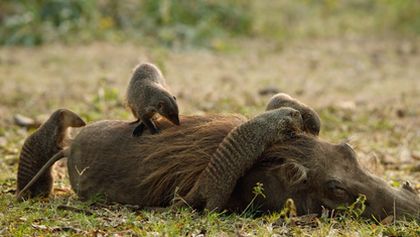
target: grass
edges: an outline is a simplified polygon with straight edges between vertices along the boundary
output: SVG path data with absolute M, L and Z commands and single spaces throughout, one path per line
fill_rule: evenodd
M 147 60 L 158 63 L 162 67 L 168 83 L 178 100 L 182 114 L 239 113 L 251 117 L 262 111 L 270 95 L 260 95 L 259 90 L 272 88 L 291 94 L 316 109 L 320 113 L 323 123 L 320 137 L 335 144 L 349 138 L 363 166 L 396 186 L 406 179 L 411 180 L 419 191 L 420 139 L 420 94 L 419 68 L 420 62 L 420 43 L 417 39 L 405 40 L 389 38 L 347 37 L 339 38 L 326 38 L 291 42 L 280 50 L 275 43 L 257 39 L 239 42 L 232 51 L 218 52 L 205 50 L 185 51 L 172 51 L 158 46 L 151 48 L 132 44 L 92 43 L 88 45 L 68 45 L 54 44 L 33 48 L 0 48 L 0 172 L 0 236 L 79 236 L 83 235 L 110 236 L 176 236 L 180 235 L 197 236 L 203 235 L 218 236 L 271 236 L 276 235 L 309 236 L 420 236 L 419 223 L 406 221 L 383 223 L 368 221 L 347 213 L 341 218 L 320 217 L 312 221 L 280 219 L 281 212 L 253 218 L 248 213 L 232 215 L 214 213 L 200 214 L 187 210 L 159 212 L 139 210 L 134 206 L 114 205 L 105 206 L 79 201 L 70 189 L 64 162 L 55 166 L 56 179 L 54 195 L 47 199 L 17 203 L 13 197 L 19 150 L 24 140 L 32 131 L 16 126 L 13 122 L 13 115 L 20 114 L 41 120 L 46 118 L 55 108 L 64 107 L 76 112 L 89 122 L 104 119 L 131 119 L 130 113 L 122 107 L 123 94 L 132 68 L 139 60 Z M 75 210 L 64 210 L 63 206 L 72 206 Z
M 303 236 L 307 235 L 314 236 L 339 235 L 352 236 L 356 235 L 363 236 L 371 236 L 381 234 L 392 236 L 418 236 L 420 230 L 418 224 L 413 221 L 398 222 L 391 224 L 384 224 L 372 222 L 352 217 L 341 218 L 343 219 L 322 217 L 311 223 L 307 223 L 301 218 L 301 222 L 295 222 L 281 219 L 281 213 L 274 213 L 260 217 L 254 218 L 244 215 L 229 215 L 217 213 L 200 214 L 186 209 L 173 212 L 156 213 L 152 211 L 144 211 L 138 210 L 134 207 L 116 204 L 105 206 L 89 205 L 81 202 L 70 196 L 57 196 L 53 199 L 47 200 L 34 200 L 20 204 L 15 203 L 7 194 L 5 198 L 1 197 L 1 207 L 8 206 L 7 215 L 3 216 L 0 223 L 2 227 L 0 230 L 2 235 L 19 236 L 53 236 L 57 235 L 76 236 L 87 235 L 134 236 L 196 236 L 200 235 L 219 236 L 237 235 L 242 236 L 265 236 L 282 235 Z M 89 213 L 78 213 L 74 211 L 60 210 L 63 205 L 69 205 Z M 4 214 L 6 210 L 2 210 Z

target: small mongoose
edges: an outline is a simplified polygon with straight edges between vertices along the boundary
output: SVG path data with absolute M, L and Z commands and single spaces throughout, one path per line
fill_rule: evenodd
M 24 188 L 51 157 L 62 150 L 64 145 L 63 141 L 66 135 L 66 131 L 68 127 L 81 127 L 85 125 L 85 123 L 80 117 L 70 110 L 64 109 L 58 109 L 50 116 L 48 120 L 44 123 L 32 134 L 26 139 L 21 150 L 17 175 L 17 189 L 16 191 L 18 199 L 27 198 L 38 196 L 47 196 L 51 191 L 53 180 L 50 172 L 48 172 L 39 177 L 37 182 L 32 185 L 27 191 L 22 192 Z
M 201 174 L 193 187 L 189 192 L 184 199 L 174 204 L 174 207 L 184 206 L 185 202 L 189 205 L 195 208 L 207 208 L 209 211 L 222 209 L 233 191 L 237 181 L 255 162 L 261 155 L 266 148 L 278 141 L 288 139 L 303 128 L 303 122 L 299 111 L 291 108 L 282 108 L 268 111 L 267 111 L 233 129 L 223 140 L 218 147 L 205 170 Z
M 128 107 L 137 119 L 134 123 L 141 122 L 133 131 L 133 136 L 140 136 L 146 126 L 152 134 L 158 133 L 159 131 L 152 119 L 155 114 L 158 113 L 176 125 L 180 125 L 178 106 L 176 101 L 176 97 L 171 94 L 166 87 L 165 80 L 161 72 L 155 65 L 149 63 L 145 63 L 139 65 L 135 68 L 128 86 L 126 97 L 126 102 Z
M 287 94 L 283 93 L 278 93 L 271 98 L 266 108 L 266 111 L 275 109 L 283 107 L 289 107 L 293 108 L 297 110 L 301 113 L 303 119 L 304 125 L 304 131 L 313 135 L 318 136 L 320 131 L 321 123 L 319 116 L 313 109 Z

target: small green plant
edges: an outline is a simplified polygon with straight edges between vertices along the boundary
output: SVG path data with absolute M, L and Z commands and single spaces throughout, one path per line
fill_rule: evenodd
M 251 211 L 252 213 L 253 206 L 255 202 L 258 197 L 266 198 L 266 194 L 265 196 L 264 191 L 263 184 L 258 182 L 257 182 L 255 186 L 254 185 L 252 193 L 253 191 L 254 196 L 251 200 L 247 206 L 241 214 L 241 216 L 242 216 L 249 211 Z
M 366 196 L 362 194 L 360 194 L 356 200 L 355 202 L 350 205 L 346 206 L 341 206 L 336 209 L 343 212 L 342 213 L 343 215 L 339 218 L 341 219 L 345 219 L 349 217 L 359 219 L 366 208 L 366 203 L 365 205 L 366 200 Z
M 280 212 L 279 215 L 279 219 L 283 220 L 286 223 L 290 223 L 291 219 L 297 216 L 297 209 L 293 199 L 289 198 L 288 198 L 285 203 L 283 208 Z

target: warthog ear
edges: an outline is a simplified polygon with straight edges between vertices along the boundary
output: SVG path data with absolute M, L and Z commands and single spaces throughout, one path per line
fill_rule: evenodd
M 286 163 L 276 166 L 272 167 L 270 170 L 274 172 L 275 175 L 281 177 L 281 179 L 285 180 L 289 186 L 298 185 L 296 184 L 305 183 L 307 180 L 307 168 L 300 164 L 294 161 L 287 161 Z
M 285 163 L 281 166 L 283 175 L 290 185 L 295 185 L 297 184 L 306 182 L 307 178 L 307 168 L 293 161 Z

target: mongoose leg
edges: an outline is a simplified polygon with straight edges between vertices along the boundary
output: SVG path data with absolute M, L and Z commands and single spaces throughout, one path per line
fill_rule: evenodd
M 141 136 L 146 126 L 148 128 L 151 134 L 155 134 L 160 132 L 160 129 L 156 127 L 156 126 L 153 121 L 149 119 L 150 120 L 145 120 L 139 123 L 139 124 L 133 131 L 133 135 L 134 137 L 138 137 Z
M 144 130 L 145 126 L 143 122 L 140 122 L 135 128 L 133 131 L 132 135 L 135 137 L 137 137 L 141 136 Z
M 160 130 L 151 119 L 144 119 L 143 121 L 142 119 L 142 124 L 143 122 L 144 126 L 148 128 L 151 134 L 155 134 L 160 132 Z

